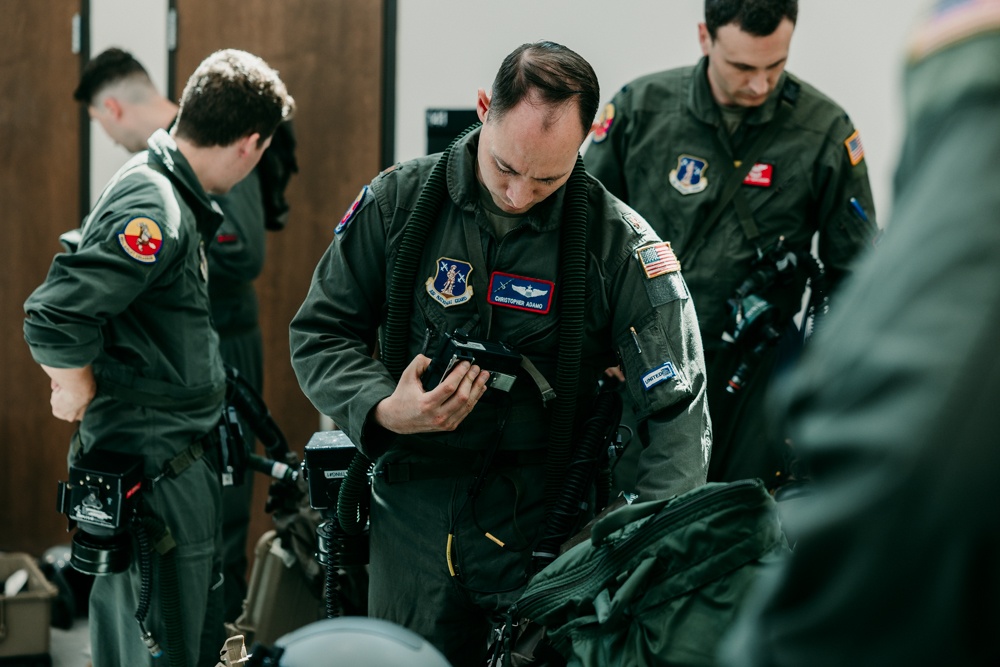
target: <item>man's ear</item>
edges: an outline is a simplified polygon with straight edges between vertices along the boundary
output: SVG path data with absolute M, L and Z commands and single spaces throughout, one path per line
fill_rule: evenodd
M 486 92 L 483 88 L 479 88 L 477 95 L 477 113 L 480 120 L 485 124 L 487 117 L 487 113 L 489 109 L 491 99 L 490 94 Z
M 238 141 L 239 147 L 239 153 L 241 157 L 251 154 L 258 149 L 258 147 L 261 137 L 260 133 L 254 133 L 249 135 Z
M 713 41 L 712 37 L 708 30 L 706 23 L 703 22 L 698 24 L 698 37 L 701 48 L 704 55 L 709 55 Z
M 108 96 L 103 99 L 102 106 L 110 115 L 115 121 L 120 121 L 124 112 L 122 104 L 114 97 Z

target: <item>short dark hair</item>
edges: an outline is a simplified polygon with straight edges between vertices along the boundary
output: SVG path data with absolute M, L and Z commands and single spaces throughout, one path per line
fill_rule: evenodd
M 783 19 L 787 18 L 795 25 L 797 18 L 798 0 L 705 0 L 705 20 L 708 31 L 714 41 L 718 28 L 733 23 L 743 31 L 759 37 L 771 35 L 777 28 Z
M 128 52 L 116 47 L 111 47 L 89 60 L 82 70 L 80 81 L 73 94 L 74 100 L 91 106 L 94 100 L 101 91 L 110 85 L 124 79 L 135 77 L 141 77 L 150 82 L 148 73 L 142 65 Z
M 533 91 L 537 91 L 544 102 L 556 106 L 576 99 L 584 136 L 588 132 L 593 122 L 600 100 L 599 84 L 594 70 L 586 60 L 565 46 L 548 41 L 521 45 L 504 59 L 493 83 L 489 110 L 492 121 L 499 120 Z
M 244 51 L 229 49 L 218 51 L 206 58 L 189 78 L 182 94 L 176 128 L 177 135 L 203 147 L 226 146 L 249 134 L 260 133 L 261 143 L 271 136 L 280 123 L 293 117 L 295 104 L 277 73 L 260 58 Z

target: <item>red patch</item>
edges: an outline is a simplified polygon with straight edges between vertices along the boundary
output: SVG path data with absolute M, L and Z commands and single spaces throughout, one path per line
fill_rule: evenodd
M 221 234 L 216 236 L 216 241 L 219 243 L 230 243 L 238 241 L 238 236 L 235 234 Z
M 773 165 L 764 163 L 755 163 L 744 180 L 743 184 L 761 187 L 769 187 L 772 185 L 773 171 Z

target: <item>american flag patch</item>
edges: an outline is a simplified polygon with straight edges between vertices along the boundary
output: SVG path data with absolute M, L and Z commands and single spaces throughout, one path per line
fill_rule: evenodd
M 669 242 L 660 242 L 636 250 L 637 256 L 646 274 L 649 279 L 668 273 L 680 271 L 681 266 L 671 247 Z
M 860 138 L 859 131 L 855 130 L 845 141 L 844 144 L 847 150 L 851 164 L 855 166 L 861 162 L 864 158 L 864 149 Z

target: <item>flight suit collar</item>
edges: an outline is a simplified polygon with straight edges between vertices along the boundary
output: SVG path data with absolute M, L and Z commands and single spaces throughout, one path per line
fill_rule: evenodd
M 479 139 L 481 128 L 477 128 L 466 136 L 454 147 L 451 159 L 447 167 L 447 182 L 449 194 L 456 206 L 462 210 L 473 214 L 478 224 L 488 229 L 484 216 L 475 215 L 477 208 L 481 206 L 479 199 L 479 184 L 476 174 L 476 163 Z M 547 232 L 558 228 L 561 220 L 562 204 L 566 188 L 565 184 L 547 199 L 531 208 L 523 217 L 524 223 L 537 232 Z
M 688 99 L 688 106 L 692 113 L 701 121 L 712 126 L 719 127 L 722 123 L 721 113 L 713 96 L 707 75 L 708 61 L 707 56 L 703 56 L 693 70 Z M 775 89 L 763 105 L 748 112 L 744 119 L 745 123 L 753 125 L 762 125 L 771 121 L 779 105 L 783 88 L 788 79 L 788 72 L 783 72 Z
M 222 222 L 223 216 L 221 212 L 216 210 L 189 163 L 179 149 L 171 135 L 165 129 L 157 129 L 148 140 L 150 160 L 160 165 L 170 176 L 175 185 L 184 192 L 185 198 L 194 211 L 199 221 L 199 226 L 211 227 L 210 234 L 214 234 L 214 228 Z M 196 210 L 194 204 L 198 205 Z

